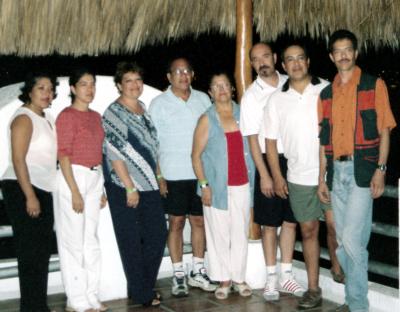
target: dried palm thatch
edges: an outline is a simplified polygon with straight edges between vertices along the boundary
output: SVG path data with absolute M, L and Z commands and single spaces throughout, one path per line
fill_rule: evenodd
M 348 29 L 354 32 L 364 47 L 371 46 L 377 48 L 383 46 L 388 46 L 398 50 L 399 45 L 400 25 L 400 0 L 253 0 L 254 12 L 254 23 L 259 34 L 262 40 L 275 40 L 280 34 L 286 30 L 291 34 L 296 36 L 309 35 L 313 38 L 327 38 L 334 30 L 342 28 Z
M 236 24 L 235 14 L 236 0 L 0 0 L 0 54 L 14 54 L 22 56 L 43 55 L 54 53 L 73 55 L 111 53 L 115 54 L 138 51 L 142 46 L 168 42 L 187 35 L 195 36 L 212 31 L 216 31 L 231 36 L 235 35 Z M 347 28 L 355 32 L 364 46 L 372 45 L 376 47 L 387 45 L 393 48 L 398 48 L 400 31 L 400 0 L 253 0 L 254 25 L 262 40 L 273 40 L 286 31 L 296 36 L 308 35 L 314 38 L 326 38 L 334 29 Z

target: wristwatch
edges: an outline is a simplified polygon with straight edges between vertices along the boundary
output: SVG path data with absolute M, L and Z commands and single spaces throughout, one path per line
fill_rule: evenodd
M 383 172 L 386 172 L 387 168 L 387 165 L 385 164 L 377 164 L 377 169 L 378 169 Z

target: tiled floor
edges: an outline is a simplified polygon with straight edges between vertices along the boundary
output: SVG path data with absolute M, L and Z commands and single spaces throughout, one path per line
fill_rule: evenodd
M 145 308 L 134 304 L 126 299 L 114 300 L 105 303 L 110 307 L 109 312 L 134 312 L 145 311 L 192 312 L 202 311 L 213 312 L 256 312 L 260 311 L 275 312 L 282 312 L 305 311 L 297 309 L 297 298 L 290 295 L 282 294 L 280 302 L 266 303 L 263 298 L 261 290 L 255 290 L 253 296 L 249 298 L 242 298 L 237 293 L 231 294 L 227 300 L 216 300 L 213 293 L 206 293 L 197 289 L 190 289 L 190 293 L 188 297 L 184 298 L 175 298 L 171 296 L 170 289 L 170 279 L 162 279 L 157 282 L 157 288 L 163 298 L 161 306 L 157 308 Z M 65 305 L 65 294 L 49 295 L 49 306 L 56 311 L 60 312 L 64 311 Z M 18 311 L 18 300 L 7 300 L 0 303 L 0 312 L 14 312 Z M 328 312 L 338 306 L 330 301 L 324 300 L 321 307 L 306 310 L 314 312 Z

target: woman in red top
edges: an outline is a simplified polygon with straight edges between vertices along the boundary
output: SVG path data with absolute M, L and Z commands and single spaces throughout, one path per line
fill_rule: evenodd
M 56 121 L 56 126 L 58 142 L 58 158 L 60 170 L 58 170 L 54 200 L 55 220 L 61 269 L 65 291 L 68 298 L 67 305 L 67 310 L 80 312 L 103 311 L 107 309 L 97 298 L 100 273 L 100 248 L 97 236 L 97 230 L 100 208 L 105 206 L 105 198 L 103 194 L 102 153 L 102 145 L 104 137 L 100 114 L 90 109 L 89 104 L 93 101 L 95 94 L 95 74 L 85 69 L 80 69 L 73 72 L 69 80 L 71 92 L 72 104 L 61 112 Z
M 202 198 L 206 236 L 210 279 L 220 281 L 220 285 L 215 292 L 216 299 L 227 299 L 232 287 L 242 296 L 250 296 L 252 291 L 245 281 L 247 257 L 247 240 L 250 214 L 252 187 L 254 179 L 254 165 L 250 155 L 247 140 L 243 139 L 239 129 L 239 106 L 232 101 L 232 87 L 227 75 L 222 73 L 212 76 L 209 93 L 214 103 L 199 120 L 194 136 L 192 156 L 193 167 L 199 182 L 199 194 Z

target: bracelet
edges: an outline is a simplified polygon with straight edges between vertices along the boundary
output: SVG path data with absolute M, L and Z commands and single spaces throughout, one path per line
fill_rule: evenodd
M 126 193 L 128 194 L 133 193 L 138 191 L 137 188 L 133 187 L 134 188 L 126 188 Z
M 205 184 L 201 184 L 198 186 L 202 189 L 209 187 L 209 184 L 207 183 L 203 183 Z
M 157 180 L 159 180 L 163 179 L 163 176 L 160 174 L 159 173 L 156 177 Z
M 205 184 L 208 184 L 208 180 L 204 179 L 203 180 L 199 180 L 198 182 L 200 187 Z

